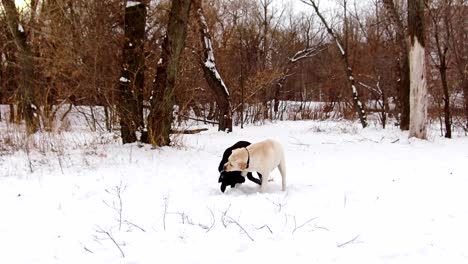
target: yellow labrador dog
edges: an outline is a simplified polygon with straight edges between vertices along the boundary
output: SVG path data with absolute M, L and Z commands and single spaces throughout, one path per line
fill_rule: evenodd
M 269 180 L 270 174 L 277 166 L 282 177 L 282 191 L 286 191 L 286 174 L 285 159 L 282 146 L 279 142 L 271 139 L 252 144 L 244 148 L 234 149 L 223 167 L 225 171 L 241 171 L 244 178 L 247 172 L 257 172 L 262 175 L 261 192 L 265 192 L 267 183 Z

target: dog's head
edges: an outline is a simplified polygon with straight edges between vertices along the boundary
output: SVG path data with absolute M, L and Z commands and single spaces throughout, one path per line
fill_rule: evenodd
M 247 169 L 247 164 L 248 154 L 245 148 L 240 148 L 238 149 L 234 149 L 229 157 L 227 162 L 225 163 L 223 167 L 224 171 L 241 171 Z
M 242 176 L 240 171 L 230 172 L 222 171 L 218 180 L 221 184 L 221 186 L 220 188 L 223 193 L 228 185 L 229 186 L 234 187 L 235 185 L 236 184 L 245 182 L 245 177 Z

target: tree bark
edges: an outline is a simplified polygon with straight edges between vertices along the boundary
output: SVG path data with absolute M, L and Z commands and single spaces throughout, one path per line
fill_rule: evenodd
M 465 106 L 464 105 L 465 113 L 465 131 L 468 131 L 468 75 L 468 69 L 466 69 L 465 77 L 464 78 L 462 84 L 463 89 Z
M 427 91 L 425 59 L 424 23 L 424 0 L 408 0 L 408 36 L 410 45 L 409 54 L 410 76 L 410 106 L 411 110 L 410 115 L 409 137 L 414 137 L 422 139 L 427 139 Z
M 197 16 L 197 20 L 200 28 L 200 35 L 203 48 L 203 59 L 201 63 L 204 75 L 208 85 L 215 95 L 216 101 L 219 108 L 219 125 L 218 130 L 221 131 L 232 132 L 232 117 L 230 95 L 227 87 L 223 81 L 217 69 L 215 61 L 214 52 L 212 45 L 212 41 L 201 4 L 201 0 L 194 0 L 193 3 Z
M 144 74 L 144 44 L 146 17 L 146 6 L 144 0 L 137 1 L 126 1 L 125 16 L 125 38 L 123 50 L 123 59 L 121 76 L 119 80 L 120 96 L 120 100 L 118 107 L 120 116 L 121 134 L 123 143 L 131 143 L 137 141 L 136 133 L 137 129 L 142 129 L 143 125 L 143 96 Z
M 409 128 L 410 104 L 409 100 L 410 96 L 410 82 L 409 73 L 410 75 L 409 64 L 408 47 L 405 36 L 405 29 L 402 22 L 401 17 L 398 13 L 394 4 L 393 0 L 383 0 L 383 3 L 391 22 L 395 27 L 396 39 L 399 51 L 398 61 L 400 74 L 398 82 L 399 92 L 400 124 L 400 130 L 408 130 Z
M 450 37 L 451 37 L 450 28 L 451 26 L 449 21 L 450 19 L 451 1 L 443 1 L 442 4 L 438 6 L 436 10 L 431 11 L 429 7 L 429 15 L 432 21 L 433 30 L 432 31 L 434 36 L 437 54 L 438 61 L 434 62 L 439 71 L 443 93 L 444 110 L 445 138 L 451 138 L 452 131 L 451 117 L 452 119 L 450 104 L 450 96 L 447 75 L 448 66 L 447 66 Z M 445 28 L 445 34 L 440 30 Z
M 13 37 L 13 40 L 18 51 L 18 61 L 20 70 L 19 83 L 22 105 L 26 127 L 27 134 L 34 134 L 38 129 L 38 124 L 39 124 L 36 112 L 36 107 L 34 103 L 34 88 L 35 84 L 34 77 L 34 67 L 33 54 L 27 42 L 27 36 L 25 31 L 19 20 L 19 16 L 15 5 L 14 0 L 2 0 L 8 25 Z
M 445 137 L 447 138 L 451 138 L 452 137 L 451 128 L 451 116 L 450 101 L 450 97 L 447 79 L 447 68 L 444 60 L 439 69 L 439 72 L 441 76 L 441 79 L 443 91 L 444 97 L 443 95 L 444 107 L 444 121 L 446 129 L 445 133 Z
M 338 47 L 345 71 L 347 75 L 348 82 L 351 87 L 352 91 L 354 105 L 356 109 L 361 123 L 364 128 L 368 126 L 367 118 L 364 106 L 360 100 L 358 92 L 355 83 L 355 79 L 353 74 L 352 69 L 349 64 L 348 55 L 341 42 L 337 35 L 333 31 L 326 21 L 322 14 L 319 12 L 318 7 L 314 0 L 310 0 L 310 4 L 314 9 L 316 13 L 319 17 L 326 29 L 328 33 L 333 39 Z
M 173 0 L 167 28 L 167 32 L 162 45 L 162 51 L 160 60 L 157 68 L 153 86 L 150 112 L 148 118 L 148 139 L 151 144 L 155 146 L 165 146 L 170 144 L 170 135 L 173 118 L 173 108 L 175 104 L 174 87 L 175 89 L 175 80 L 177 75 L 180 56 L 185 45 L 186 30 L 191 4 L 191 0 Z

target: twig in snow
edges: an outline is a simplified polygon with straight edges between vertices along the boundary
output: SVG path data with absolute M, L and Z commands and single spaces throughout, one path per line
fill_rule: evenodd
M 328 228 L 320 226 L 313 226 L 317 229 L 322 229 L 328 231 L 330 231 Z
M 295 227 L 292 232 L 293 235 L 294 233 L 297 229 L 298 229 L 303 227 L 310 222 L 318 218 L 319 217 L 315 217 L 308 220 L 302 224 L 298 226 L 295 224 L 297 224 L 296 222 L 296 218 L 294 215 L 294 223 Z
M 25 149 L 27 156 L 28 163 L 31 174 L 32 173 L 34 172 L 32 163 L 30 155 L 29 143 L 27 142 L 26 141 L 26 145 Z
M 277 200 L 279 201 L 276 202 L 271 200 L 272 199 L 266 198 L 266 199 L 278 207 L 278 212 L 281 212 L 282 208 L 288 204 L 283 201 L 285 200 L 287 196 L 285 196 L 282 201 Z
M 132 163 L 133 151 L 132 152 L 133 149 L 130 145 L 129 156 L 129 164 L 131 164 Z
M 125 254 L 124 253 L 119 245 L 108 231 L 103 230 L 101 227 L 97 226 L 99 230 L 95 231 L 97 232 L 100 233 L 107 235 L 110 240 L 111 238 L 111 240 L 119 250 L 121 254 L 122 258 L 125 258 Z
M 125 220 L 125 223 L 130 226 L 136 227 L 137 228 L 143 232 L 146 232 L 146 230 L 139 226 L 133 223 L 128 221 L 129 220 Z
M 254 240 L 242 226 L 243 225 L 241 225 L 235 220 L 231 217 L 226 215 L 224 215 L 225 218 L 229 218 L 228 219 L 231 223 L 235 223 L 247 236 L 251 241 L 255 241 Z
M 164 207 L 163 222 L 163 227 L 165 231 L 166 229 L 166 219 L 168 204 L 168 197 L 165 197 L 163 198 L 164 202 Z
M 214 227 L 216 220 L 215 222 L 215 217 L 213 212 L 212 209 L 209 209 L 211 216 L 211 224 L 208 228 L 208 226 L 202 226 L 202 224 L 199 224 L 199 226 L 205 229 L 206 229 L 206 233 L 207 233 Z
M 264 228 L 267 228 L 272 235 L 273 233 L 271 229 L 268 225 L 264 225 L 261 227 L 255 229 L 260 230 Z
M 337 244 L 337 247 L 341 247 L 340 248 L 346 245 L 354 242 L 360 235 L 358 235 L 352 239 L 348 241 L 343 243 Z
M 122 192 L 126 189 L 126 185 L 123 185 L 122 181 L 120 181 L 120 184 L 112 189 L 112 192 L 107 189 L 105 189 L 106 192 L 116 197 L 117 197 L 118 202 L 118 206 L 116 205 L 114 201 L 113 201 L 112 205 L 108 204 L 107 202 L 103 200 L 103 203 L 107 206 L 113 209 L 117 212 L 118 216 L 119 230 L 121 230 L 122 222 L 123 203 L 122 198 Z
M 57 152 L 57 157 L 58 161 L 61 171 L 62 175 L 64 175 L 63 166 L 62 165 L 62 161 L 58 153 Z
M 83 247 L 83 249 L 87 252 L 94 254 L 94 252 L 89 249 L 82 243 L 80 243 Z
M 222 213 L 221 220 L 222 223 L 225 228 L 227 227 L 227 225 L 224 221 L 225 216 L 226 218 L 227 213 L 231 206 L 230 204 L 227 209 Z
M 292 145 L 293 144 L 301 146 L 310 146 L 310 144 L 308 144 L 301 142 L 298 138 L 291 136 L 289 137 L 293 139 L 297 142 L 295 144 L 293 141 Z

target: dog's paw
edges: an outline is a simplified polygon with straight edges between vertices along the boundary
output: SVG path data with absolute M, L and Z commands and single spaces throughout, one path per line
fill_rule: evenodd
M 221 183 L 220 190 L 224 193 L 226 189 L 226 185 L 222 184 Z

